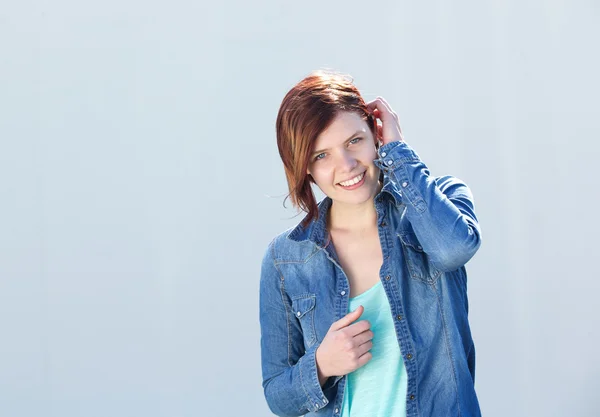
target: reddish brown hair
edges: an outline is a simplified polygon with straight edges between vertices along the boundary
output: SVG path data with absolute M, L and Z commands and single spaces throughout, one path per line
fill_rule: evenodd
M 317 138 L 333 121 L 339 112 L 347 111 L 356 113 L 366 121 L 375 138 L 376 135 L 376 121 L 368 111 L 364 100 L 349 75 L 333 71 L 319 70 L 311 73 L 295 85 L 285 96 L 280 106 L 276 122 L 277 145 L 284 167 L 289 189 L 289 197 L 295 207 L 308 213 L 305 220 L 305 225 L 318 216 L 318 207 L 311 187 L 312 177 L 306 173 L 310 156 Z

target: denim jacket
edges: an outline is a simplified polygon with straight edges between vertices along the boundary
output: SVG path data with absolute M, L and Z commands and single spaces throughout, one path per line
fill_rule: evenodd
M 468 319 L 467 279 L 465 265 L 479 249 L 481 234 L 470 189 L 460 180 L 451 176 L 434 177 L 413 149 L 404 142 L 392 142 L 380 147 L 375 163 L 381 170 L 384 185 L 374 200 L 383 259 L 379 275 L 389 301 L 394 320 L 396 333 L 408 376 L 408 391 L 405 399 L 407 416 L 481 416 L 474 385 L 475 373 L 475 350 Z M 319 203 L 319 217 L 304 227 L 300 224 L 274 238 L 266 250 L 261 266 L 260 289 L 261 360 L 264 395 L 271 411 L 278 416 L 340 416 L 346 376 L 329 377 L 322 388 L 318 380 L 315 353 L 331 325 L 348 313 L 349 285 L 326 228 L 326 215 L 332 201 L 327 197 Z

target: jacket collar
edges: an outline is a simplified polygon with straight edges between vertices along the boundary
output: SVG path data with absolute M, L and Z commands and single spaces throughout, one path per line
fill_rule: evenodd
M 394 184 L 390 181 L 386 181 L 380 192 L 378 196 L 382 199 L 386 198 L 386 197 L 393 201 L 396 206 L 398 207 L 404 204 L 401 199 L 401 198 L 398 197 L 394 191 Z
M 287 238 L 296 242 L 311 241 L 323 249 L 327 245 L 329 236 L 326 223 L 328 211 L 333 201 L 328 197 L 326 197 L 318 203 L 318 218 L 314 219 L 307 225 L 303 227 L 303 223 L 307 216 L 287 235 Z

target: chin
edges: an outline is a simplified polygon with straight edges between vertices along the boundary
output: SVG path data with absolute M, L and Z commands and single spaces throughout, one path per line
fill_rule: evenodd
M 360 188 L 353 190 L 345 191 L 347 190 L 339 190 L 336 188 L 335 192 L 328 195 L 333 201 L 345 204 L 362 204 L 374 198 L 378 184 L 376 182 L 373 184 L 367 183 L 363 184 Z

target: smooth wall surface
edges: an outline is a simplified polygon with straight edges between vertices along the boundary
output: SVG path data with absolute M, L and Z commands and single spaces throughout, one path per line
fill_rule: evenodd
M 270 416 L 261 388 L 258 312 L 259 267 L 263 252 L 273 236 L 301 220 L 293 209 L 281 206 L 287 189 L 275 142 L 274 124 L 279 104 L 291 85 L 316 68 L 331 68 L 351 74 L 367 100 L 383 95 L 399 115 L 406 141 L 417 150 L 434 175 L 452 174 L 466 181 L 472 189 L 483 232 L 483 246 L 469 265 L 470 320 L 477 350 L 476 386 L 484 416 L 600 416 L 597 385 L 600 363 L 595 351 L 600 341 L 598 249 L 600 194 L 594 178 L 600 153 L 599 59 L 600 7 L 591 1 L 280 2 L 116 1 L 95 2 L 59 1 L 2 2 L 0 21 L 0 415 L 9 417 L 182 416 Z

